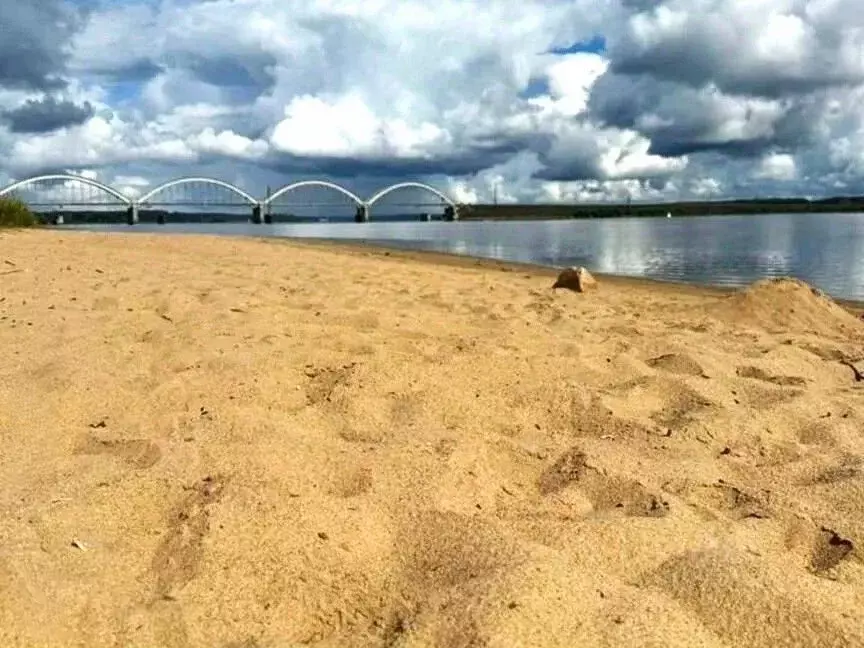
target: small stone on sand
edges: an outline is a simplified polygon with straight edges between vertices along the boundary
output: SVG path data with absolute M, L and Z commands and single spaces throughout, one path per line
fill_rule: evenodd
M 552 289 L 564 288 L 572 290 L 580 293 L 588 290 L 597 288 L 597 281 L 585 267 L 572 267 L 564 270 L 560 273 Z

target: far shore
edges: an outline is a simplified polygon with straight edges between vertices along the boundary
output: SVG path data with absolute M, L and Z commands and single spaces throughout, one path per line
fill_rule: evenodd
M 605 202 L 593 203 L 520 204 L 512 203 L 488 204 L 463 204 L 459 206 L 459 219 L 465 221 L 513 221 L 611 219 L 625 217 L 661 218 L 666 216 L 687 217 L 745 215 L 792 214 L 864 213 L 864 197 L 852 196 L 811 200 L 804 198 L 790 198 L 646 203 L 642 202 L 624 203 Z M 244 222 L 247 217 L 232 213 L 216 213 L 200 214 L 191 220 L 188 213 L 173 212 L 165 209 L 141 210 L 142 222 L 156 222 L 160 217 L 168 222 L 210 222 Z M 76 219 L 90 223 L 125 223 L 127 218 L 126 209 L 115 211 L 76 211 Z M 314 218 L 297 218 L 277 210 L 272 213 L 273 223 L 314 222 Z M 45 212 L 42 217 L 51 224 L 61 212 Z M 416 213 L 411 216 L 404 216 L 406 220 L 425 220 L 424 214 Z M 438 214 L 428 208 L 433 218 L 440 219 L 443 203 Z M 370 219 L 375 220 L 375 209 Z
M 864 212 L 864 197 L 833 197 L 814 200 L 802 198 L 774 199 L 758 199 L 647 203 L 642 202 L 624 203 L 494 204 L 465 205 L 460 211 L 460 220 L 531 220 L 642 217 L 650 218 L 667 216 L 682 217 L 745 215 L 755 216 L 773 214 Z

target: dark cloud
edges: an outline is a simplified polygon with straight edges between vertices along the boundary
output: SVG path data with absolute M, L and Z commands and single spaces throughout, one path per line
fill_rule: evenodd
M 565 138 L 556 140 L 550 139 L 543 140 L 538 139 L 530 149 L 538 154 L 538 160 L 544 167 L 533 174 L 534 178 L 550 181 L 577 181 L 601 179 L 602 173 L 598 165 L 598 158 L 600 154 L 597 140 L 592 131 L 582 130 L 571 134 Z
M 0 0 L 0 86 L 14 89 L 49 90 L 65 87 L 65 82 L 62 77 L 65 67 L 64 47 L 74 30 L 80 16 L 62 0 Z
M 607 73 L 596 82 L 588 106 L 592 116 L 605 126 L 635 130 L 652 141 L 649 153 L 669 157 L 715 151 L 734 157 L 756 157 L 769 150 L 786 149 L 793 150 L 815 142 L 818 119 L 824 107 L 823 97 L 817 94 L 805 97 L 791 97 L 781 103 L 783 112 L 767 129 L 757 123 L 760 118 L 752 109 L 744 114 L 744 124 L 739 137 L 721 137 L 723 126 L 738 115 L 731 112 L 734 103 L 740 101 L 741 97 L 726 96 L 716 91 L 699 90 L 669 81 L 658 81 L 650 76 L 638 76 Z
M 624 8 L 632 10 L 636 12 L 644 12 L 663 4 L 663 0 L 621 0 L 621 3 Z
M 174 63 L 187 70 L 198 79 L 208 84 L 219 87 L 238 87 L 255 89 L 259 92 L 263 92 L 272 87 L 275 81 L 271 70 L 276 63 L 275 57 L 263 54 L 259 57 L 247 58 L 240 58 L 227 55 L 216 58 L 188 55 L 182 59 L 175 59 Z
M 157 76 L 163 72 L 165 68 L 153 61 L 148 59 L 141 59 L 120 67 L 113 67 L 104 69 L 97 67 L 88 68 L 87 73 L 102 77 L 110 81 L 137 82 L 145 82 Z
M 649 149 L 650 154 L 666 157 L 678 157 L 686 155 L 709 152 L 717 152 L 732 157 L 752 158 L 759 156 L 774 146 L 771 138 L 760 138 L 748 140 L 712 141 L 703 142 L 657 138 L 653 140 Z
M 474 174 L 495 164 L 487 154 L 481 156 L 444 158 L 434 160 L 414 159 L 366 159 L 329 157 L 323 158 L 298 157 L 285 155 L 268 162 L 267 166 L 273 170 L 288 174 L 305 173 L 312 173 L 334 178 L 344 179 L 359 176 L 378 177 L 409 177 L 439 175 L 460 176 Z M 502 155 L 501 162 L 510 157 Z
M 815 23 L 801 15 L 802 22 L 809 22 L 813 33 L 812 48 L 799 60 L 770 59 L 752 50 L 753 34 L 732 24 L 733 17 L 710 12 L 703 15 L 692 11 L 687 17 L 687 22 L 677 30 L 658 28 L 652 37 L 646 39 L 644 34 L 636 35 L 631 25 L 609 49 L 610 72 L 621 75 L 647 76 L 657 81 L 670 81 L 698 89 L 712 83 L 725 93 L 774 98 L 805 94 L 831 87 L 856 85 L 864 81 L 861 68 L 851 69 L 838 64 L 847 45 L 844 21 Z M 624 6 L 650 20 L 661 2 L 645 0 L 623 0 Z
M 93 106 L 89 102 L 82 105 L 78 105 L 69 101 L 59 101 L 51 96 L 41 100 L 28 100 L 18 108 L 0 113 L 0 118 L 9 124 L 10 130 L 14 133 L 46 133 L 65 127 L 81 124 L 94 115 Z
M 833 73 L 824 69 L 802 70 L 791 66 L 783 70 L 772 69 L 765 65 L 755 65 L 745 70 L 729 70 L 729 51 L 725 47 L 715 48 L 708 44 L 701 47 L 694 43 L 685 41 L 669 41 L 653 49 L 631 53 L 614 60 L 609 68 L 611 72 L 623 75 L 642 75 L 649 76 L 658 81 L 670 81 L 685 84 L 694 88 L 700 88 L 712 83 L 725 92 L 759 97 L 776 98 L 797 94 L 801 95 L 831 87 L 855 85 L 862 80 L 856 75 L 845 73 Z
M 268 168 L 287 173 L 309 172 L 339 178 L 348 178 L 360 175 L 372 177 L 394 177 L 444 175 L 457 176 L 472 175 L 488 168 L 505 162 L 521 151 L 549 146 L 543 137 L 508 137 L 506 133 L 490 132 L 480 136 L 474 136 L 465 146 L 463 151 L 432 158 L 418 158 L 386 157 L 367 159 L 360 158 L 295 156 L 286 153 L 272 157 L 267 164 Z
M 600 171 L 597 166 L 596 161 L 585 156 L 580 156 L 577 158 L 559 162 L 553 161 L 549 161 L 545 162 L 546 166 L 542 169 L 536 172 L 533 177 L 542 180 L 559 182 L 593 180 L 600 178 Z

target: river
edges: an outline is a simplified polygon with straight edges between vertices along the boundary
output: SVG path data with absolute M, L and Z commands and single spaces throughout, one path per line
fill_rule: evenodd
M 579 264 L 600 273 L 723 286 L 741 286 L 763 277 L 792 276 L 804 280 L 838 298 L 864 301 L 864 214 L 843 213 L 839 214 L 784 214 L 651 218 L 622 218 L 540 221 L 402 222 L 343 222 L 259 225 L 239 223 L 213 224 L 194 223 L 124 225 L 66 225 L 62 228 L 104 231 L 184 233 L 323 238 L 358 241 L 402 248 L 421 249 L 559 267 Z

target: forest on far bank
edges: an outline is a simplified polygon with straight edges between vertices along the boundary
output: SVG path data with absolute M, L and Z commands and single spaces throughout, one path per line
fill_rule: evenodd
M 864 197 L 835 197 L 817 200 L 810 200 L 802 198 L 747 200 L 663 203 L 609 203 L 581 204 L 577 203 L 548 205 L 534 204 L 487 204 L 461 205 L 459 214 L 460 220 L 553 219 L 609 218 L 618 217 L 664 217 L 668 214 L 675 216 L 693 216 L 735 214 L 863 212 L 864 208 Z

